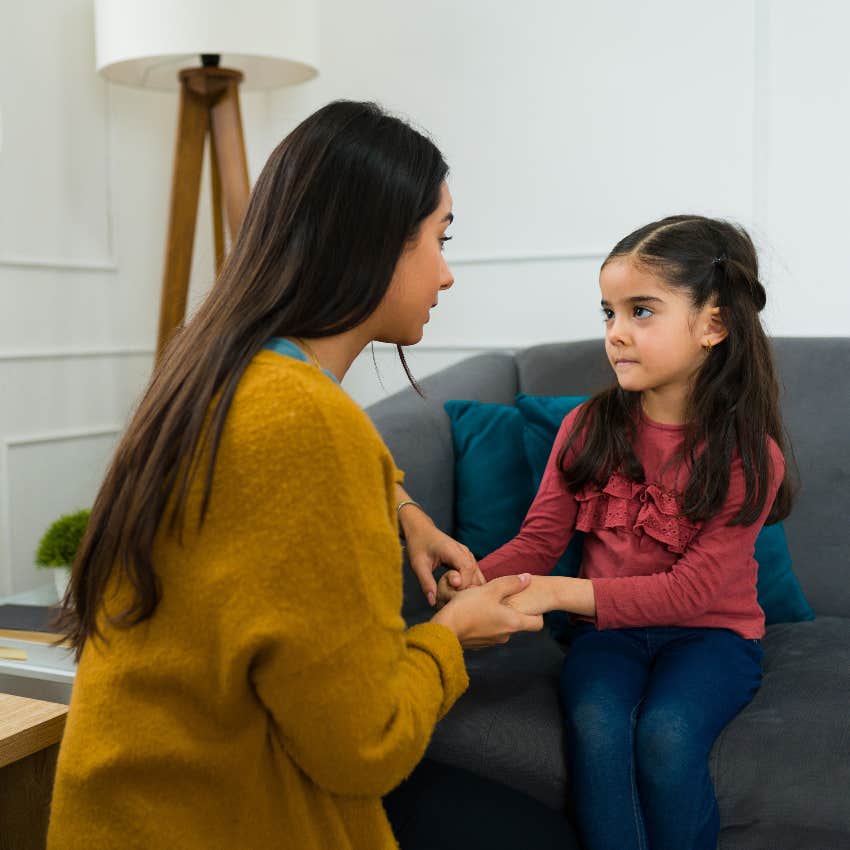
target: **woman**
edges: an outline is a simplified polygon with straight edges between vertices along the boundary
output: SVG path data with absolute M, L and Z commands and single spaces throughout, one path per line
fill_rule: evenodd
M 370 104 L 336 102 L 307 118 L 275 149 L 256 184 L 242 228 L 218 281 L 191 321 L 173 338 L 116 453 L 94 506 L 64 605 L 65 624 L 80 663 L 57 773 L 48 843 L 49 848 L 388 848 L 396 846 L 380 800 L 420 761 L 434 725 L 468 685 L 460 648 L 504 641 L 515 631 L 540 629 L 541 617 L 522 615 L 501 601 L 528 585 L 528 576 L 511 576 L 461 595 L 424 624 L 406 630 L 399 614 L 402 594 L 397 514 L 408 527 L 420 578 L 440 559 L 474 573 L 472 557 L 437 530 L 400 488 L 401 476 L 371 422 L 338 386 L 354 358 L 370 341 L 416 344 L 439 293 L 454 282 L 441 252 L 452 217 L 444 160 L 432 142 Z

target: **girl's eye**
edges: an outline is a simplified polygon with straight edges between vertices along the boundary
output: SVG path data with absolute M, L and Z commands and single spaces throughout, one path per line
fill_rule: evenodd
M 604 322 L 610 321 L 613 317 L 613 310 L 606 308 L 602 308 L 601 312 Z
M 644 307 L 638 306 L 634 308 L 634 314 L 636 318 L 641 319 L 647 318 L 653 315 L 652 311 Z
M 444 236 L 439 239 L 440 243 L 440 247 L 441 251 L 444 250 L 445 244 L 446 242 L 450 241 L 454 237 L 450 236 Z

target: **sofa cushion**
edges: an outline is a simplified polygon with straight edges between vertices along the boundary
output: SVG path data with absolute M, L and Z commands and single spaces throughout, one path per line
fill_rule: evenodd
M 508 644 L 464 653 L 471 685 L 436 727 L 426 755 L 436 760 L 466 769 L 524 792 L 555 809 L 563 810 L 566 799 L 566 771 L 564 759 L 563 728 L 557 687 L 564 651 L 546 631 L 514 635 Z
M 845 847 L 850 830 L 850 727 L 847 714 L 850 691 L 850 619 L 822 617 L 815 621 L 771 626 L 763 640 L 765 652 L 763 684 L 753 700 L 722 732 L 711 751 L 710 766 L 721 810 L 720 850 L 804 850 Z M 467 769 L 520 790 L 559 810 L 564 808 L 568 791 L 558 682 L 563 653 L 559 645 L 543 632 L 515 636 L 508 645 L 466 654 L 471 686 L 436 728 L 427 753 L 434 759 Z
M 789 434 L 799 475 L 800 485 L 793 511 L 785 523 L 796 573 L 808 600 L 817 614 L 850 617 L 850 586 L 845 571 L 850 561 L 850 535 L 847 528 L 850 509 L 850 442 L 846 431 L 850 407 L 850 337 L 839 338 L 789 338 L 773 340 L 782 387 L 783 418 Z
M 787 850 L 849 847 L 850 833 L 850 618 L 820 617 L 812 622 L 779 624 L 769 628 L 763 640 L 765 659 L 762 686 L 751 703 L 723 730 L 711 754 L 711 765 L 722 816 L 721 850 L 748 850 L 765 847 Z

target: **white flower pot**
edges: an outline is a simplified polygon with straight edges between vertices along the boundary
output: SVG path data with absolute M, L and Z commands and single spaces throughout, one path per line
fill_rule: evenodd
M 64 597 L 70 578 L 71 571 L 69 567 L 58 567 L 50 569 L 53 575 L 58 601 L 61 601 Z

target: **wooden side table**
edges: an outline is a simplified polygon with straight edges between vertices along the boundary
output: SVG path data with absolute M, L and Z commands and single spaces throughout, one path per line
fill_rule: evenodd
M 59 745 L 64 729 L 68 708 L 64 705 L 4 694 L 0 694 L 0 850 L 44 850 L 45 846 L 51 796 Z

